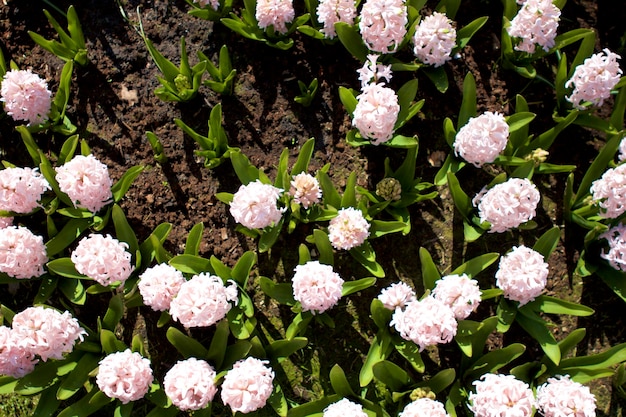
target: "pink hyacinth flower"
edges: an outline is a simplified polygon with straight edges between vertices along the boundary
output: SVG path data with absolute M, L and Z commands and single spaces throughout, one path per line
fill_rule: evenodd
M 66 193 L 72 201 L 75 207 L 84 208 L 93 213 L 100 211 L 103 207 L 112 201 L 112 193 L 111 188 L 113 183 L 109 175 L 108 167 L 97 159 L 92 155 L 77 155 L 65 164 L 56 168 L 56 179 L 62 192 Z
M 165 375 L 163 385 L 165 393 L 175 406 L 183 411 L 192 410 L 199 410 L 205 408 L 213 399 L 217 391 L 217 388 L 215 383 L 216 373 L 213 367 L 205 361 L 191 357 L 185 360 L 177 362 Z
M 470 118 L 468 122 L 461 128 L 457 134 L 453 145 L 455 153 L 455 155 L 459 156 L 475 166 L 480 167 L 487 163 L 492 163 L 507 146 L 509 135 L 509 126 L 506 122 L 505 118 L 502 114 L 495 112 L 486 112 L 479 116 Z
M 110 285 L 116 282 L 124 283 L 128 278 L 133 270 L 131 263 L 131 254 L 127 251 L 128 244 L 120 241 L 108 235 L 104 236 L 99 234 L 92 234 L 81 239 L 71 255 L 71 259 L 74 264 L 77 271 L 104 286 Z
M 590 188 L 593 203 L 598 205 L 601 209 L 599 215 L 605 218 L 616 218 L 622 215 L 626 210 L 626 164 L 621 164 L 614 168 L 610 168 L 603 174 L 601 178 L 594 181 Z
M 342 22 L 353 26 L 357 13 L 355 0 L 321 0 L 318 5 L 316 12 L 319 22 L 323 24 L 323 26 L 320 30 L 327 38 L 332 39 L 336 36 L 335 23 Z
M 193 2 L 202 8 L 206 7 L 208 5 L 214 10 L 218 9 L 220 4 L 218 0 L 194 0 Z
M 585 109 L 585 103 L 589 102 L 594 106 L 599 107 L 610 97 L 611 91 L 619 81 L 621 77 L 622 71 L 617 60 L 622 57 L 605 48 L 602 52 L 593 55 L 585 60 L 582 64 L 577 66 L 572 76 L 565 84 L 566 89 L 573 86 L 574 90 L 566 99 L 572 103 L 575 108 L 581 110 Z
M 577 382 L 573 381 L 567 375 L 548 378 L 547 382 L 538 387 L 536 397 L 538 411 L 545 417 L 596 417 L 596 398 L 591 392 L 589 388 Z
M 358 130 L 362 137 L 372 139 L 372 145 L 378 145 L 388 141 L 392 138 L 400 109 L 397 93 L 393 89 L 386 87 L 381 84 L 368 84 L 363 88 L 361 93 L 357 97 L 357 104 L 353 114 L 353 118 L 352 123 Z
M 511 178 L 505 182 L 497 184 L 488 190 L 483 189 L 472 201 L 478 209 L 481 222 L 489 222 L 491 225 L 489 232 L 492 233 L 496 232 L 501 233 L 517 227 L 535 217 L 537 208 L 540 198 L 540 194 L 535 185 L 529 180 L 525 178 Z
M 406 26 L 408 22 L 408 15 L 406 6 L 404 1 L 400 0 L 367 0 L 364 4 L 361 11 L 359 23 L 359 27 L 362 38 L 370 50 L 381 53 L 392 53 L 396 52 L 407 32 Z
M 552 0 L 526 0 L 513 20 L 507 30 L 508 34 L 512 37 L 521 39 L 521 41 L 514 46 L 515 50 L 526 52 L 530 54 L 534 53 L 538 44 L 546 53 L 554 46 L 558 28 L 561 13 L 560 9 L 553 4 Z
M 606 259 L 613 268 L 619 271 L 626 271 L 626 225 L 618 224 L 600 235 L 597 239 L 607 239 L 609 246 L 609 251 L 604 251 L 599 255 L 604 259 Z
M 466 318 L 477 309 L 481 299 L 481 292 L 477 281 L 469 278 L 465 273 L 460 275 L 447 275 L 436 281 L 435 286 L 432 292 L 432 296 L 450 307 L 454 313 L 456 320 L 462 320 Z
M 444 406 L 441 402 L 428 398 L 419 398 L 406 405 L 403 410 L 397 417 L 450 417 L 446 411 Z
M 259 179 L 246 185 L 241 185 L 238 191 L 234 194 L 232 202 L 230 204 L 230 212 L 235 221 L 250 229 L 261 229 L 275 224 L 279 222 L 284 210 L 277 208 L 277 201 L 283 190 L 268 184 L 264 184 Z
M 458 325 L 454 313 L 451 308 L 432 296 L 428 296 L 420 300 L 415 300 L 408 303 L 404 309 L 396 309 L 393 315 L 389 326 L 393 326 L 403 339 L 411 341 L 418 345 L 420 352 L 427 347 L 439 344 L 449 343 L 453 339 L 456 334 Z
M 44 362 L 50 359 L 63 359 L 64 355 L 72 351 L 77 340 L 83 341 L 83 336 L 87 334 L 74 317 L 67 311 L 61 313 L 51 308 L 47 308 L 39 307 L 30 307 L 16 314 L 13 319 L 12 326 L 20 347 L 41 358 Z
M 186 280 L 182 273 L 168 264 L 160 264 L 146 269 L 140 276 L 138 284 L 138 288 L 142 296 L 144 303 L 156 311 L 164 311 L 169 309 L 172 300 L 178 293 L 182 285 Z
M 51 108 L 51 92 L 48 88 L 47 82 L 29 70 L 21 70 L 13 69 L 5 73 L 4 77 L 0 85 L 0 101 L 4 102 L 5 112 L 16 121 L 27 121 L 29 125 L 35 125 L 40 124 L 48 120 L 48 114 Z
M 293 21 L 295 14 L 293 4 L 293 0 L 257 0 L 256 5 L 256 17 L 259 27 L 266 30 L 271 25 L 276 33 L 286 34 L 288 30 L 286 24 Z
M 132 352 L 129 348 L 124 351 L 110 354 L 100 361 L 96 382 L 100 390 L 106 395 L 111 398 L 118 399 L 124 404 L 141 399 L 148 393 L 153 380 L 153 374 L 150 365 L 150 360 L 141 356 L 138 352 Z
M 0 228 L 0 271 L 5 273 L 10 276 L 19 279 L 29 279 L 34 277 L 38 277 L 44 274 L 44 266 L 48 261 L 46 247 L 43 241 L 43 237 L 35 235 L 27 228 L 20 226 L 9 226 L 4 228 Z
M 451 59 L 451 53 L 456 44 L 456 31 L 453 26 L 451 21 L 444 13 L 435 12 L 431 15 L 426 17 L 419 23 L 413 36 L 414 47 L 413 51 L 416 57 L 422 62 L 435 68 L 440 66 Z
M 369 231 L 370 225 L 364 217 L 361 211 L 352 207 L 339 209 L 337 216 L 330 220 L 328 228 L 328 234 L 330 242 L 335 249 L 349 250 L 362 244 L 366 240 L 369 235 Z
M 273 382 L 275 374 L 271 367 L 267 366 L 268 361 L 257 359 L 252 357 L 248 357 L 235 363 L 232 369 L 225 374 L 224 380 L 221 386 L 221 398 L 224 404 L 229 406 L 233 412 L 249 413 L 264 407 L 273 390 Z
M 361 90 L 370 84 L 375 83 L 382 82 L 382 78 L 386 80 L 386 82 L 390 82 L 392 78 L 392 74 L 391 65 L 385 65 L 377 63 L 379 56 L 378 54 L 368 54 L 367 59 L 361 68 L 357 70 L 361 84 Z
M 525 382 L 517 379 L 512 375 L 484 374 L 478 381 L 474 381 L 475 391 L 469 394 L 469 409 L 473 412 L 475 417 L 491 417 L 502 416 L 531 417 L 533 414 L 533 407 L 535 403 L 533 392 Z
M 33 371 L 35 366 L 38 362 L 34 354 L 24 347 L 19 345 L 19 336 L 11 328 L 4 326 L 0 326 L 0 375 L 10 376 L 17 379 L 22 377 Z
M 289 193 L 294 198 L 294 202 L 301 205 L 306 209 L 312 205 L 320 202 L 322 195 L 322 191 L 316 178 L 309 174 L 303 172 L 294 176 L 290 183 L 291 187 Z
M 500 259 L 499 268 L 495 275 L 496 279 L 496 286 L 503 290 L 505 298 L 519 302 L 520 306 L 532 301 L 542 293 L 547 283 L 549 268 L 542 255 L 539 252 L 522 245 L 518 247 L 515 247 L 508 253 Z
M 338 302 L 342 295 L 342 291 L 344 280 L 333 270 L 332 266 L 322 264 L 318 261 L 310 261 L 302 265 L 298 265 L 294 268 L 295 273 L 292 279 L 292 284 L 294 299 L 302 304 L 302 311 L 310 311 L 314 314 L 324 312 L 331 308 Z
M 192 277 L 191 279 L 182 284 L 176 297 L 171 301 L 170 308 L 170 313 L 173 318 L 178 321 L 187 328 L 194 327 L 207 327 L 212 325 L 223 319 L 232 307 L 231 302 L 236 304 L 238 293 L 236 285 L 233 281 L 229 281 L 229 285 L 225 286 L 223 280 L 219 277 L 206 273 L 202 273 Z
M 394 311 L 398 308 L 403 308 L 410 302 L 416 299 L 415 291 L 407 284 L 403 282 L 399 282 L 397 283 L 393 283 L 388 287 L 382 290 L 377 298 L 382 302 L 385 308 Z
M 6 168 L 0 171 L 0 210 L 23 214 L 29 213 L 41 206 L 39 202 L 44 192 L 51 189 L 49 183 L 37 169 L 27 167 L 23 168 L 14 167 L 16 168 Z
M 327 406 L 323 411 L 323 417 L 367 417 L 367 414 L 363 410 L 362 405 L 353 402 L 346 398 L 340 400 Z

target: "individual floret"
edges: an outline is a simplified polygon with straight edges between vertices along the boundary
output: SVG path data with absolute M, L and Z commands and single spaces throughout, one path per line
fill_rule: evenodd
M 517 227 L 535 217 L 537 208 L 540 198 L 540 194 L 535 185 L 529 180 L 525 178 L 511 178 L 505 182 L 497 184 L 488 190 L 483 189 L 472 201 L 478 209 L 481 222 L 489 222 L 491 226 L 489 232 L 504 232 Z
M 357 13 L 355 0 L 321 0 L 318 5 L 316 12 L 319 22 L 323 24 L 323 26 L 320 30 L 327 38 L 332 39 L 336 36 L 335 23 L 342 22 L 353 26 Z
M 270 26 L 272 26 L 274 31 L 281 34 L 286 34 L 288 30 L 286 24 L 293 21 L 295 14 L 292 0 L 257 0 L 256 5 L 256 17 L 259 27 L 266 30 Z
M 33 371 L 38 361 L 34 354 L 27 349 L 19 344 L 20 338 L 11 328 L 4 326 L 0 326 L 0 375 L 9 376 L 16 378 L 20 378 L 28 374 Z
M 594 106 L 599 107 L 610 97 L 612 89 L 616 86 L 620 79 L 622 71 L 617 61 L 621 57 L 605 48 L 602 52 L 593 55 L 585 60 L 582 64 L 577 66 L 572 76 L 565 84 L 566 89 L 573 86 L 574 90 L 566 99 L 572 103 L 575 108 L 581 110 L 585 109 L 587 101 Z
M 561 10 L 550 0 L 526 0 L 517 14 L 512 20 L 510 25 L 507 29 L 508 34 L 512 37 L 521 39 L 521 42 L 517 43 L 513 49 L 532 54 L 536 51 L 536 45 L 541 46 L 546 53 L 555 45 L 555 40 L 559 24 Z
M 232 307 L 231 302 L 236 304 L 238 293 L 236 285 L 233 281 L 229 281 L 229 285 L 225 286 L 223 280 L 219 277 L 205 273 L 200 273 L 181 285 L 177 295 L 171 302 L 170 307 L 170 313 L 173 318 L 178 321 L 187 328 L 194 327 L 207 327 L 212 325 L 223 319 Z
M 96 381 L 98 387 L 104 394 L 111 398 L 118 399 L 124 404 L 141 399 L 148 393 L 153 379 L 153 375 L 149 359 L 143 357 L 137 352 L 132 352 L 129 348 L 124 351 L 116 352 L 108 355 L 100 361 Z
M 613 268 L 619 271 L 626 271 L 626 226 L 622 224 L 618 224 L 600 235 L 597 239 L 607 239 L 609 246 L 609 251 L 604 251 L 599 255 L 604 259 L 606 259 Z
M 393 74 L 392 75 L 391 65 L 384 65 L 377 62 L 379 55 L 377 54 L 368 54 L 367 59 L 361 68 L 360 67 L 357 71 L 361 85 L 361 89 L 365 88 L 366 86 L 370 84 L 382 82 L 383 78 L 387 82 L 391 81 Z
M 290 183 L 291 187 L 290 188 L 289 194 L 293 196 L 294 202 L 301 205 L 303 208 L 307 209 L 312 205 L 320 202 L 322 195 L 322 191 L 316 178 L 310 174 L 302 172 L 294 176 Z
M 127 250 L 129 246 L 126 242 L 121 242 L 110 235 L 92 234 L 81 239 L 72 253 L 70 258 L 78 272 L 94 280 L 103 286 L 107 286 L 117 282 L 124 283 L 128 278 L 133 270 L 131 263 L 132 256 Z
M 396 309 L 393 315 L 389 326 L 393 326 L 403 339 L 415 342 L 421 351 L 427 347 L 450 342 L 456 334 L 458 325 L 454 313 L 451 308 L 431 295 L 419 300 L 415 300 L 408 303 L 404 309 Z
M 342 398 L 342 399 L 338 401 L 327 406 L 323 411 L 323 417 L 367 417 L 367 414 L 363 410 L 362 405 L 353 402 L 346 398 Z
M 292 279 L 292 284 L 294 299 L 302 304 L 302 311 L 311 311 L 313 314 L 322 313 L 333 307 L 337 303 L 341 297 L 344 280 L 333 270 L 332 266 L 323 264 L 318 261 L 310 261 L 302 265 L 298 265 L 294 268 L 295 273 Z
M 368 84 L 363 88 L 361 93 L 356 97 L 357 104 L 353 113 L 353 118 L 352 123 L 356 127 L 363 138 L 371 139 L 374 146 L 388 141 L 392 138 L 400 109 L 398 97 L 394 90 L 381 84 Z
M 264 184 L 259 179 L 246 185 L 241 185 L 238 191 L 234 194 L 232 202 L 230 204 L 230 212 L 235 221 L 250 229 L 261 229 L 278 223 L 282 217 L 283 211 L 277 207 L 277 201 L 283 190 L 268 184 Z
M 426 17 L 419 23 L 413 36 L 414 49 L 413 50 L 416 57 L 425 64 L 435 67 L 440 67 L 447 61 L 451 59 L 451 53 L 456 44 L 456 31 L 452 24 L 452 21 L 443 13 L 435 12 L 431 15 Z
M 393 283 L 388 287 L 382 290 L 377 298 L 382 302 L 385 308 L 394 311 L 398 308 L 403 308 L 410 302 L 414 301 L 416 297 L 415 291 L 407 284 L 403 282 L 396 283 Z
M 271 367 L 267 366 L 268 361 L 250 357 L 235 363 L 232 369 L 225 374 L 221 389 L 221 398 L 224 404 L 229 406 L 233 412 L 249 413 L 264 407 L 273 390 L 273 382 L 275 374 Z
M 83 341 L 83 336 L 87 334 L 74 317 L 67 311 L 61 313 L 54 309 L 37 306 L 28 308 L 18 313 L 13 317 L 12 328 L 19 345 L 27 351 L 39 357 L 44 362 L 50 359 L 63 359 L 64 354 L 71 352 L 78 340 Z
M 492 163 L 506 147 L 509 135 L 509 126 L 502 114 L 495 112 L 486 112 L 479 116 L 471 118 L 459 131 L 456 136 L 453 146 L 456 155 L 459 156 L 475 166 L 480 167 L 487 163 Z
M 214 10 L 218 9 L 220 4 L 218 0 L 194 0 L 193 2 L 199 6 L 200 7 L 205 7 L 208 5 Z
M 518 247 L 515 247 L 508 253 L 500 259 L 499 268 L 495 275 L 496 279 L 496 286 L 504 291 L 504 297 L 519 302 L 520 306 L 532 301 L 542 293 L 547 283 L 549 268 L 542 255 L 539 252 L 522 245 Z
M 191 357 L 185 360 L 179 361 L 167 372 L 164 378 L 163 388 L 168 397 L 176 407 L 183 411 L 192 410 L 199 410 L 205 408 L 213 399 L 217 391 L 215 382 L 216 372 L 210 364 L 205 361 Z
M 52 101 L 51 92 L 48 88 L 47 82 L 29 69 L 25 70 L 12 69 L 6 72 L 0 86 L 0 101 L 4 102 L 4 106 L 6 113 L 16 121 L 27 121 L 29 125 L 35 125 L 40 124 L 48 120 L 48 115 L 50 111 Z
M 469 394 L 469 408 L 473 412 L 475 417 L 498 417 L 503 416 L 530 417 L 533 415 L 533 411 L 535 400 L 533 393 L 528 384 L 520 380 L 516 379 L 513 375 L 493 374 L 484 374 L 478 381 L 474 381 L 475 391 Z
M 24 168 L 14 167 L 0 170 L 0 210 L 23 214 L 29 213 L 41 206 L 39 202 L 45 191 L 51 189 L 49 183 L 37 169 L 26 167 Z
M 66 193 L 73 203 L 76 208 L 84 208 L 93 213 L 97 213 L 101 209 L 112 201 L 112 193 L 111 188 L 113 183 L 109 175 L 108 167 L 102 163 L 94 156 L 90 154 L 86 156 L 78 155 L 73 158 L 62 166 L 56 168 L 56 179 L 62 192 Z
M 403 410 L 397 417 L 449 417 L 448 413 L 446 413 L 445 407 L 441 402 L 428 398 L 420 398 L 406 405 Z
M 432 292 L 432 296 L 450 307 L 454 313 L 456 320 L 462 320 L 466 318 L 477 309 L 481 299 L 481 292 L 477 281 L 469 278 L 465 273 L 460 275 L 447 275 L 436 281 L 435 287 Z
M 543 417 L 596 417 L 596 397 L 591 393 L 589 388 L 577 382 L 573 381 L 567 375 L 548 378 L 547 382 L 538 387 L 536 396 L 537 408 Z
M 361 211 L 352 207 L 339 209 L 337 216 L 330 220 L 328 228 L 328 234 L 330 242 L 335 249 L 349 250 L 362 244 L 366 240 L 369 235 L 369 231 L 370 225 L 364 217 Z
M 182 273 L 170 265 L 163 263 L 146 269 L 140 276 L 138 284 L 138 288 L 142 296 L 144 303 L 156 311 L 164 311 L 169 309 L 172 300 L 178 293 L 181 287 L 186 280 Z
M 359 23 L 359 27 L 362 38 L 370 50 L 381 53 L 395 53 L 403 40 L 407 32 L 406 26 L 408 22 L 408 15 L 406 6 L 404 1 L 400 0 L 367 0 L 364 4 L 361 11 Z
M 610 168 L 603 174 L 601 178 L 594 181 L 590 188 L 593 203 L 600 207 L 600 216 L 606 218 L 616 218 L 622 215 L 626 210 L 626 164 L 621 164 L 614 168 Z
M 0 228 L 0 271 L 5 273 L 12 277 L 19 279 L 27 279 L 43 275 L 45 271 L 44 266 L 48 261 L 46 247 L 43 241 L 43 237 L 33 234 L 30 230 L 22 226 L 9 226 L 4 228 Z

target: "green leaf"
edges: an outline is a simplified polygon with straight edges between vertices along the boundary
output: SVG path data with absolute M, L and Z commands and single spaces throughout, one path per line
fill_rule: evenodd
M 487 16 L 483 16 L 476 19 L 471 22 L 457 31 L 457 35 L 456 39 L 457 43 L 456 47 L 453 49 L 453 53 L 465 47 L 469 42 L 472 36 L 487 22 L 488 18 Z
M 311 158 L 313 154 L 315 143 L 315 138 L 310 138 L 302 145 L 299 151 L 297 159 L 293 166 L 291 171 L 291 175 L 294 176 L 298 174 L 303 172 L 307 173 L 309 163 Z
M 116 183 L 112 186 L 111 190 L 113 195 L 113 199 L 116 203 L 120 201 L 124 196 L 134 181 L 144 170 L 144 166 L 135 166 L 128 169 Z
M 46 264 L 48 271 L 60 276 L 68 278 L 89 279 L 89 278 L 77 272 L 73 262 L 72 262 L 70 258 L 58 258 L 50 261 Z
M 61 377 L 69 373 L 75 368 L 78 359 L 84 352 L 74 351 L 61 360 L 53 360 L 38 364 L 32 372 L 20 378 L 15 387 L 14 392 L 23 395 L 32 395 L 37 394 L 55 385 Z
M 72 244 L 90 225 L 90 220 L 86 219 L 70 219 L 56 235 L 46 243 L 46 252 L 49 258 L 60 253 Z
M 128 221 L 123 211 L 119 205 L 114 204 L 112 208 L 112 218 L 114 225 L 117 239 L 128 244 L 128 251 L 132 254 L 136 254 L 139 249 L 139 246 L 137 238 Z
M 289 340 L 285 339 L 277 340 L 269 344 L 266 348 L 268 356 L 273 359 L 277 360 L 282 358 L 286 358 L 295 352 L 307 346 L 308 342 L 308 339 L 304 337 L 295 337 Z
M 57 287 L 58 281 L 59 281 L 58 277 L 51 276 L 47 274 L 42 277 L 41 282 L 36 296 L 33 302 L 34 305 L 38 304 L 42 304 L 46 303 Z
M 509 132 L 513 133 L 525 127 L 537 116 L 533 113 L 529 112 L 517 112 L 512 115 L 507 117 L 506 120 L 509 127 Z
M 124 313 L 124 306 L 123 297 L 121 294 L 117 294 L 110 298 L 108 308 L 102 321 L 102 327 L 109 330 L 114 332 L 122 317 Z
M 269 398 L 268 397 L 268 402 L 274 410 L 278 416 L 282 417 L 286 417 L 288 413 L 288 405 L 281 386 L 277 383 L 274 383 L 273 390 Z
M 80 279 L 63 279 L 59 280 L 58 287 L 67 298 L 73 303 L 79 305 L 84 305 L 86 301 L 86 292 L 84 287 Z
M 426 76 L 430 79 L 439 92 L 444 93 L 446 92 L 449 86 L 449 83 L 446 71 L 445 71 L 444 67 L 436 67 L 438 68 L 430 67 L 425 67 L 423 71 Z
M 381 265 L 375 261 L 375 253 L 370 243 L 366 240 L 365 242 L 358 247 L 350 249 L 349 252 L 359 263 L 377 278 L 381 278 L 385 276 L 385 273 Z
M 488 253 L 480 255 L 472 259 L 467 261 L 455 269 L 451 274 L 456 275 L 467 274 L 471 279 L 487 268 L 497 260 L 500 256 L 500 253 L 493 253 Z
M 121 351 L 124 351 L 127 347 L 122 341 L 118 340 L 114 333 L 107 329 L 101 329 L 100 334 L 100 342 L 105 353 L 109 354 Z
M 538 342 L 548 358 L 556 365 L 558 365 L 561 359 L 561 352 L 554 337 L 548 328 L 548 324 L 535 313 L 524 308 L 520 308 L 517 312 L 521 313 L 516 316 L 516 320 L 524 330 Z
M 334 26 L 338 37 L 340 41 L 349 52 L 357 59 L 361 62 L 365 62 L 367 58 L 368 50 L 358 30 L 357 26 L 342 22 L 337 22 Z
M 325 232 L 319 229 L 315 229 L 313 232 L 314 243 L 319 253 L 319 262 L 323 264 L 330 265 L 334 265 L 334 252 L 328 236 Z
M 245 288 L 253 266 L 256 262 L 256 256 L 255 252 L 251 251 L 247 251 L 242 255 L 233 268 L 231 272 L 231 276 L 234 281 L 238 283 L 241 287 Z
M 266 277 L 261 276 L 259 279 L 259 284 L 263 292 L 267 295 L 281 304 L 294 305 L 296 302 L 293 296 L 292 284 L 286 283 L 275 283 L 270 279 Z
M 342 297 L 346 296 L 373 286 L 376 282 L 378 278 L 372 277 L 364 278 L 354 281 L 348 281 L 344 282 L 342 289 Z
M 469 121 L 469 119 L 476 116 L 476 86 L 474 77 L 472 73 L 468 72 L 464 78 L 463 87 L 463 93 L 461 106 L 457 123 L 457 131 Z
M 107 396 L 97 388 L 92 388 L 86 395 L 76 402 L 66 408 L 59 413 L 57 417 L 85 417 L 94 413 L 106 405 L 114 401 L 114 399 Z
M 334 391 L 339 395 L 343 397 L 355 397 L 357 396 L 352 389 L 346 377 L 345 373 L 341 367 L 336 363 L 332 368 L 330 372 L 330 381 Z
M 372 340 L 366 357 L 361 368 L 359 375 L 359 382 L 361 387 L 367 386 L 372 380 L 374 376 L 373 369 L 374 365 L 387 357 L 391 351 L 391 338 L 386 328 L 384 329 L 381 328 Z
M 411 341 L 399 338 L 394 338 L 393 343 L 395 348 L 411 365 L 414 370 L 422 374 L 425 370 L 425 365 L 421 357 L 421 354 L 417 345 Z
M 406 371 L 394 363 L 386 360 L 383 360 L 373 365 L 373 371 L 374 377 L 387 386 L 388 390 L 395 392 L 401 392 L 414 382 L 412 380 Z
M 44 390 L 39 396 L 36 409 L 34 410 L 33 415 L 39 417 L 51 417 L 55 415 L 58 409 L 61 402 L 55 394 L 55 391 L 52 386 L 51 389 Z
M 545 295 L 541 295 L 533 301 L 520 308 L 522 310 L 530 309 L 531 310 L 548 314 L 565 314 L 577 316 L 591 316 L 594 312 L 594 310 L 590 308 L 580 304 L 568 301 L 551 296 Z
M 561 234 L 560 228 L 558 226 L 554 226 L 544 233 L 537 241 L 533 247 L 533 251 L 534 250 L 542 255 L 547 262 L 549 257 L 556 247 L 560 238 Z
M 193 226 L 188 235 L 186 241 L 184 253 L 191 255 L 198 256 L 200 247 L 202 240 L 202 236 L 204 229 L 204 225 L 201 221 Z
M 419 252 L 419 256 L 421 264 L 421 269 L 423 284 L 425 290 L 430 290 L 434 289 L 436 282 L 441 279 L 441 275 L 438 270 L 430 254 L 426 248 L 420 247 Z
M 174 327 L 169 327 L 166 333 L 166 336 L 168 340 L 178 351 L 183 357 L 188 358 L 192 357 L 199 358 L 206 358 L 208 353 L 207 349 L 199 342 L 193 338 L 186 335 L 176 328 Z
M 467 380 L 476 380 L 482 375 L 488 373 L 494 373 L 503 367 L 507 365 L 517 358 L 522 355 L 526 348 L 522 343 L 514 343 L 510 345 L 497 350 L 491 351 L 482 356 L 475 361 L 471 368 L 466 371 L 463 378 Z
M 428 380 L 415 384 L 419 387 L 423 387 L 422 386 L 430 388 L 433 393 L 438 394 L 442 392 L 447 388 L 453 384 L 455 380 L 456 374 L 455 369 L 449 368 L 440 371 Z
M 89 374 L 98 367 L 98 364 L 101 359 L 100 355 L 85 353 L 78 361 L 76 366 L 62 382 L 56 392 L 56 397 L 60 400 L 67 400 L 79 391 L 89 379 Z
M 608 349 L 607 351 L 597 354 L 563 359 L 558 368 L 558 372 L 563 375 L 570 375 L 575 382 L 585 383 L 599 377 L 607 376 L 604 372 L 606 371 L 614 373 L 613 366 L 626 361 L 626 343 L 622 343 Z
M 173 257 L 169 262 L 170 265 L 182 272 L 195 275 L 199 274 L 203 272 L 213 272 L 213 269 L 209 260 L 195 255 L 182 254 Z

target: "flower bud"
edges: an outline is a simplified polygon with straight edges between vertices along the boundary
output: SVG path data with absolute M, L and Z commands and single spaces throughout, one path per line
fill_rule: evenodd
M 392 177 L 386 177 L 377 184 L 376 189 L 376 194 L 388 201 L 397 201 L 401 199 L 402 188 L 400 182 L 396 179 Z

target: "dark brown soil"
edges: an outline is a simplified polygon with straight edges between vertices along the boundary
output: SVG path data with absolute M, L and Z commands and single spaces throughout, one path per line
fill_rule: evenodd
M 217 192 L 235 192 L 240 184 L 229 162 L 211 171 L 203 166 L 203 159 L 193 154 L 198 145 L 174 124 L 177 117 L 200 133 L 206 133 L 211 108 L 221 102 L 230 145 L 239 147 L 251 162 L 273 178 L 280 153 L 287 147 L 293 157 L 308 138 L 316 138 L 312 169 L 331 163 L 330 176 L 339 187 L 343 186 L 350 172 L 358 172 L 358 183 L 372 190 L 382 177 L 385 156 L 396 162 L 403 156 L 402 151 L 381 147 L 352 148 L 344 139 L 352 124 L 338 96 L 338 86 L 358 88 L 356 70 L 360 65 L 340 44 L 325 45 L 296 33 L 294 48 L 284 52 L 239 36 L 222 25 L 188 16 L 185 1 L 87 0 L 75 4 L 87 39 L 90 64 L 75 69 L 68 114 L 97 157 L 107 164 L 115 181 L 131 166 L 146 166 L 121 205 L 138 237 L 144 240 L 159 223 L 167 222 L 174 225 L 165 248 L 174 253 L 182 253 L 189 230 L 200 221 L 205 226 L 200 255 L 214 256 L 232 266 L 246 250 L 256 250 L 256 242 L 235 231 L 235 224 L 226 206 L 214 197 Z M 425 247 L 445 274 L 464 261 L 487 251 L 501 252 L 526 241 L 531 245 L 538 234 L 555 224 L 562 226 L 562 198 L 565 176 L 544 176 L 539 183 L 544 199 L 536 231 L 485 236 L 474 244 L 465 244 L 457 231 L 463 229 L 446 187 L 439 189 L 440 197 L 411 207 L 412 231 L 408 236 L 392 235 L 372 241 L 387 277 L 333 313 L 338 326 L 327 334 L 313 333 L 310 338 L 322 360 L 341 361 L 342 368 L 356 370 L 376 327 L 368 319 L 370 299 L 382 288 L 399 279 L 421 282 L 418 249 Z M 490 19 L 457 58 L 446 65 L 451 88 L 440 94 L 421 73 L 418 97 L 426 100 L 421 114 L 403 128 L 404 135 L 419 135 L 418 175 L 430 182 L 439 168 L 441 154 L 450 152 L 441 128 L 445 117 L 456 118 L 461 100 L 462 81 L 469 70 L 476 76 L 478 110 L 512 113 L 515 94 L 522 93 L 538 116 L 532 127 L 539 133 L 552 126 L 551 113 L 555 103 L 550 90 L 500 68 L 501 1 L 490 0 L 464 1 L 457 22 L 460 27 L 487 13 Z M 549 292 L 591 306 L 597 313 L 587 320 L 564 319 L 555 329 L 558 338 L 576 327 L 587 327 L 587 334 L 577 353 L 587 355 L 624 341 L 624 303 L 596 279 L 591 282 L 572 273 L 584 235 L 573 230 L 550 258 Z M 215 62 L 220 46 L 227 45 L 237 73 L 234 96 L 220 96 L 204 86 L 193 101 L 181 104 L 164 102 L 154 95 L 159 73 L 133 23 L 138 22 L 140 12 L 146 34 L 162 54 L 177 63 L 181 37 L 185 36 L 192 64 L 200 50 Z M 63 21 L 47 2 L 7 0 L 0 7 L 1 50 L 21 68 L 31 68 L 47 79 L 55 92 L 63 62 L 33 43 L 26 31 L 31 30 L 49 38 L 54 36 L 41 9 L 47 8 Z M 624 12 L 605 1 L 570 0 L 563 11 L 562 30 L 584 27 L 598 29 L 597 49 L 608 47 L 620 54 Z M 307 231 L 282 236 L 270 253 L 260 253 L 256 274 L 285 280 L 297 262 L 297 249 Z M 577 163 L 579 177 L 593 156 L 596 133 L 574 128 L 558 140 L 551 154 L 553 163 Z M 11 121 L 5 118 L 0 125 L 1 148 L 4 158 L 20 166 L 30 163 Z M 155 323 L 158 316 L 140 309 L 155 348 L 154 356 L 161 356 L 160 373 L 170 368 L 176 354 L 159 335 Z M 621 399 L 611 393 L 611 380 L 600 380 L 593 388 L 599 399 L 598 415 L 617 415 Z M 293 101 L 299 91 L 297 81 L 309 82 L 318 77 L 320 90 L 308 109 Z M 492 177 L 488 172 L 463 171 L 462 184 L 469 195 L 477 192 Z M 145 131 L 153 131 L 162 141 L 168 161 L 156 164 Z M 367 277 L 365 270 L 348 259 L 337 265 L 345 279 Z M 41 148 L 55 152 L 65 138 L 46 133 L 36 138 Z M 304 381 L 295 393 L 296 401 L 311 398 L 314 384 Z M 336 358 L 328 346 L 342 338 L 345 351 Z M 513 333 L 491 340 L 494 345 L 507 344 L 520 334 Z M 396 74 L 392 85 L 397 87 L 412 74 Z M 60 10 L 68 10 L 69 0 L 51 0 Z M 486 286 L 493 285 L 491 269 L 482 276 Z M 533 353 L 533 340 L 523 340 Z M 354 315 L 362 319 L 353 327 Z M 135 317 L 127 318 L 130 329 Z M 272 309 L 267 316 L 282 313 Z

